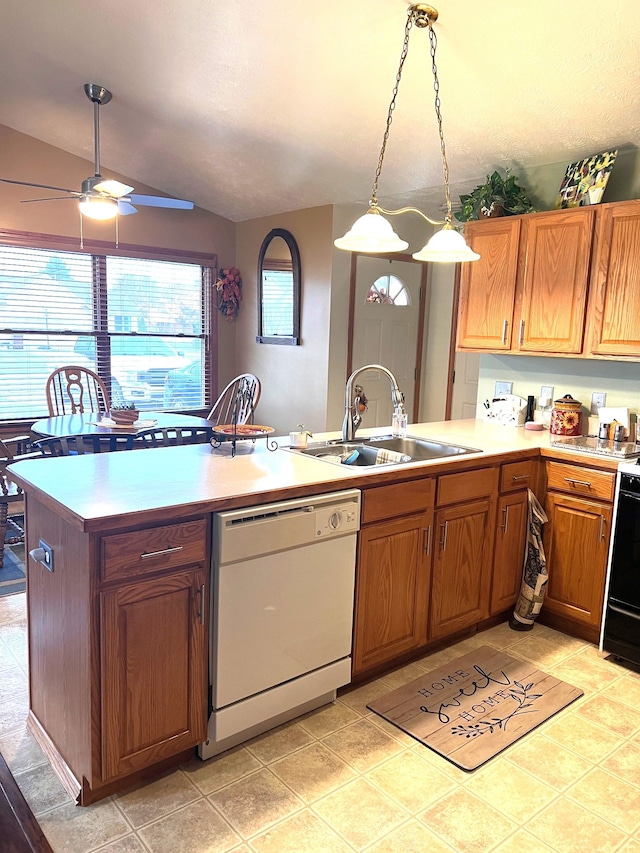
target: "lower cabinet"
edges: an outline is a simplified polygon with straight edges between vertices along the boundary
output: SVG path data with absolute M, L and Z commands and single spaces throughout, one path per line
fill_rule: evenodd
M 191 747 L 206 738 L 206 718 L 202 711 L 206 706 L 206 643 L 204 639 L 206 575 L 203 569 L 194 569 L 121 586 L 100 593 L 101 719 L 101 749 L 102 779 L 106 781 L 134 772 Z
M 433 480 L 425 479 L 403 484 L 379 487 L 363 491 L 362 527 L 359 535 L 354 625 L 353 674 L 358 674 L 384 664 L 411 650 L 424 645 L 427 640 L 427 615 L 433 530 Z

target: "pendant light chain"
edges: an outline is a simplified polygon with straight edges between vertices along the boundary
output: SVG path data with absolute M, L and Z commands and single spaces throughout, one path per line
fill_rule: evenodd
M 434 80 L 435 104 L 435 111 L 438 125 L 444 180 L 444 187 L 447 212 L 445 218 L 446 223 L 450 226 L 452 222 L 452 209 L 449 185 L 449 169 L 446 155 L 445 142 L 443 133 L 441 109 L 441 103 L 439 93 L 439 81 L 437 71 L 436 58 L 437 37 L 432 25 L 431 19 L 429 22 L 429 29 L 430 51 L 432 62 L 432 69 Z
M 382 169 L 387 144 L 389 137 L 390 130 L 404 64 L 408 53 L 410 32 L 414 22 L 414 18 L 415 14 L 413 8 L 409 8 L 407 19 L 405 27 L 405 31 L 399 66 L 396 76 L 391 100 L 388 111 L 385 131 L 371 193 L 370 206 L 377 207 L 378 203 L 377 196 L 378 184 Z

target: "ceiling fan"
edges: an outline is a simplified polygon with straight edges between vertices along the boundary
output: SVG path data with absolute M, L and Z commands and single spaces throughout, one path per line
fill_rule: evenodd
M 95 174 L 83 181 L 80 191 L 35 183 L 0 178 L 2 182 L 51 190 L 67 194 L 67 196 L 22 200 L 26 203 L 66 199 L 78 199 L 80 210 L 83 215 L 96 220 L 105 220 L 112 219 L 118 215 L 128 215 L 138 212 L 134 205 L 178 209 L 193 209 L 194 202 L 164 197 L 135 194 L 131 192 L 134 188 L 115 180 L 104 180 L 100 173 L 99 107 L 109 102 L 112 98 L 112 93 L 98 84 L 88 83 L 84 85 L 85 94 L 94 106 L 94 162 Z

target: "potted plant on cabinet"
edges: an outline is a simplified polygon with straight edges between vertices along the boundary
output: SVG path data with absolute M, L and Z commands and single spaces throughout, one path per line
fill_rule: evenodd
M 134 403 L 130 404 L 112 405 L 110 409 L 110 417 L 116 424 L 125 425 L 129 425 L 138 420 L 139 412 Z
M 497 170 L 488 176 L 485 183 L 477 187 L 469 194 L 460 196 L 461 210 L 455 213 L 456 219 L 463 222 L 486 217 L 521 214 L 533 212 L 534 208 L 523 187 L 519 186 L 515 175 L 510 175 L 507 168 L 504 179 Z

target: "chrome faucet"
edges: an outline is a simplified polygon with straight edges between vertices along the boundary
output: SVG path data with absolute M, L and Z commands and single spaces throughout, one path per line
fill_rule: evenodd
M 390 379 L 392 401 L 395 412 L 399 411 L 404 402 L 404 397 L 393 374 L 386 367 L 376 364 L 370 364 L 355 370 L 348 378 L 345 391 L 345 412 L 342 429 L 342 441 L 349 441 L 353 439 L 356 431 L 362 420 L 361 408 L 366 409 L 366 399 L 362 385 L 354 385 L 355 378 L 368 369 L 381 371 Z

